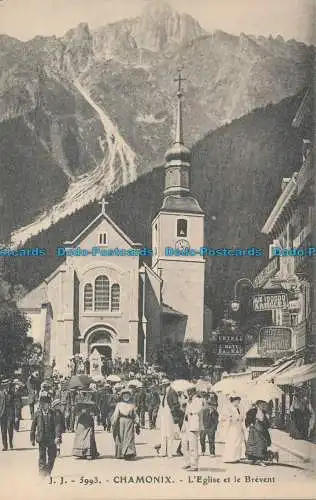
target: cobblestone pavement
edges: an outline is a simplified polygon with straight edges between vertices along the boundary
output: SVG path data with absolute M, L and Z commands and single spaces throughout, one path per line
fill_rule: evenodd
M 48 480 L 39 478 L 37 470 L 37 449 L 31 446 L 29 440 L 29 421 L 22 421 L 24 430 L 15 434 L 14 450 L 0 453 L 0 496 L 1 500 L 13 500 L 36 499 L 47 500 L 51 498 L 72 500 L 91 499 L 122 499 L 197 498 L 300 498 L 315 499 L 316 477 L 311 463 L 306 463 L 280 448 L 280 463 L 266 467 L 243 464 L 226 464 L 221 461 L 224 443 L 217 443 L 216 457 L 200 456 L 199 472 L 188 472 L 182 469 L 184 462 L 182 457 L 175 456 L 171 459 L 157 456 L 153 447 L 159 440 L 159 431 L 150 431 L 145 428 L 137 438 L 137 459 L 132 462 L 113 459 L 114 448 L 111 434 L 97 429 L 96 438 L 100 458 L 94 461 L 85 461 L 71 456 L 74 434 L 64 434 L 60 457 L 56 459 L 51 485 Z

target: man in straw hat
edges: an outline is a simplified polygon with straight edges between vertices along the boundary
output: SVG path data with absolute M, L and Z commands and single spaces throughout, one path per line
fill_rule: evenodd
M 35 446 L 35 442 L 37 442 L 39 446 L 39 459 L 38 463 L 39 467 L 39 474 L 44 477 L 46 476 L 50 476 L 53 468 L 57 453 L 57 443 L 61 440 L 60 430 L 57 425 L 55 415 L 50 406 L 50 397 L 42 391 L 42 394 L 39 400 L 39 407 L 34 416 L 30 433 L 30 438 L 32 446 Z

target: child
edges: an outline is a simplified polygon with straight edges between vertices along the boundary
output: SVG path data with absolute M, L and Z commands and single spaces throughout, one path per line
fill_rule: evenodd
M 42 394 L 39 400 L 39 407 L 34 416 L 31 428 L 30 437 L 32 446 L 35 446 L 35 440 L 39 446 L 39 474 L 43 476 L 50 476 L 55 462 L 57 452 L 57 448 L 56 444 L 61 438 L 60 432 L 57 425 L 54 413 L 50 408 L 50 400 L 48 395 Z
M 215 456 L 215 434 L 217 429 L 219 417 L 217 410 L 216 398 L 209 398 L 206 402 L 202 409 L 201 416 L 202 429 L 200 432 L 200 441 L 202 453 L 204 456 L 206 449 L 206 437 L 208 437 L 209 447 L 209 451 L 211 456 Z

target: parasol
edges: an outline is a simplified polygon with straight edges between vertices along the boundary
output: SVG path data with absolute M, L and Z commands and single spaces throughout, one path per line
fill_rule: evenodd
M 255 384 L 250 380 L 235 378 L 228 377 L 222 379 L 213 385 L 212 390 L 214 392 L 220 392 L 229 395 L 235 395 L 242 396 L 247 395 L 249 391 Z
M 177 392 L 182 392 L 187 390 L 192 387 L 192 383 L 191 383 L 188 381 L 183 379 L 179 379 L 172 382 L 171 387 Z
M 270 382 L 264 382 L 261 384 L 259 383 L 252 387 L 247 394 L 247 397 L 250 402 L 254 402 L 258 400 L 262 400 L 268 402 L 275 399 L 281 399 L 283 394 L 284 394 L 282 390 L 276 385 Z
M 69 389 L 76 389 L 76 388 L 80 389 L 89 387 L 90 384 L 93 383 L 93 379 L 90 377 L 86 375 L 74 375 L 70 378 L 69 382 L 69 386 L 68 384 Z
M 128 382 L 128 387 L 133 387 L 131 386 L 138 388 L 139 388 L 143 386 L 142 382 L 136 379 L 132 380 Z
M 113 374 L 111 375 L 109 375 L 106 380 L 109 382 L 116 383 L 117 383 L 121 382 L 121 378 L 117 375 Z

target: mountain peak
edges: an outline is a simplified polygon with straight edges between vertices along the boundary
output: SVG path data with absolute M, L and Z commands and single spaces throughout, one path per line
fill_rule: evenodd
M 156 15 L 160 16 L 167 15 L 171 16 L 174 12 L 174 10 L 169 3 L 163 0 L 151 0 L 149 1 L 148 1 L 144 8 L 142 12 L 142 15 Z
M 139 47 L 145 48 L 154 52 L 160 52 L 183 42 L 193 40 L 207 33 L 201 27 L 198 21 L 189 15 L 180 13 L 174 9 L 169 3 L 162 0 L 150 0 L 143 9 L 135 35 Z

